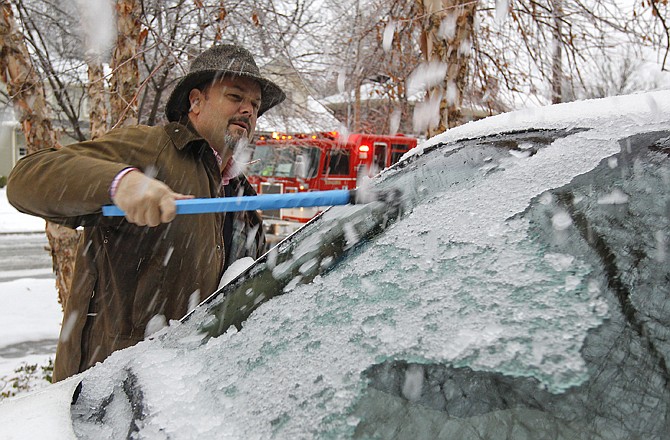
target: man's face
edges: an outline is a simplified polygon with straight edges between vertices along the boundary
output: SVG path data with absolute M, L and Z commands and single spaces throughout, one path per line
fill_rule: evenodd
M 190 93 L 189 98 L 191 105 L 189 117 L 199 134 L 209 142 L 210 146 L 216 150 L 227 160 L 232 154 L 240 140 L 249 141 L 253 136 L 261 100 L 261 93 L 260 86 L 256 81 L 241 77 L 225 77 L 211 84 L 203 90 L 193 89 Z

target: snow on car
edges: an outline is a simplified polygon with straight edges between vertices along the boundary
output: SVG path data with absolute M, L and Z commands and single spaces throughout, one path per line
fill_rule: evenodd
M 670 229 L 670 91 L 662 91 L 532 109 L 496 116 L 447 131 L 408 152 L 402 160 L 372 180 L 371 191 L 403 190 L 398 204 L 375 201 L 366 205 L 332 207 L 286 239 L 184 318 L 143 343 L 119 352 L 74 379 L 68 387 L 54 385 L 52 391 L 69 409 L 68 418 L 54 416 L 63 429 L 52 429 L 53 438 L 63 438 L 71 430 L 80 438 L 200 439 L 205 438 L 367 438 L 371 439 L 662 438 L 670 431 L 667 415 L 670 403 L 668 360 L 670 273 L 667 257 Z M 25 438 L 35 423 L 10 410 L 14 401 L 0 402 L 0 438 Z M 31 408 L 30 401 L 44 398 L 42 394 L 21 399 L 22 408 Z M 72 383 L 79 385 L 73 399 Z

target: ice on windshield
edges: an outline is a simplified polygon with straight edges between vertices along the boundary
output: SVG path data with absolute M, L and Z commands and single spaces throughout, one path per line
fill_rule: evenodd
M 366 389 L 365 371 L 389 359 L 429 365 L 440 364 L 533 379 L 550 393 L 560 393 L 585 381 L 589 374 L 581 353 L 586 336 L 609 316 L 610 303 L 602 297 L 605 287 L 592 261 L 552 246 L 551 239 L 560 242 L 571 225 L 563 207 L 550 192 L 591 171 L 620 151 L 620 144 L 586 132 L 571 132 L 550 141 L 507 143 L 505 139 L 463 142 L 458 148 L 437 149 L 385 174 L 379 185 L 403 188 L 410 210 L 378 238 L 354 248 L 350 256 L 306 285 L 297 278 L 313 274 L 313 267 L 331 265 L 314 254 L 316 243 L 334 221 L 343 228 L 349 246 L 359 239 L 352 224 L 348 229 L 347 220 L 362 212 L 362 208 L 336 207 L 325 213 L 320 226 L 295 249 L 292 260 L 271 267 L 272 276 L 278 279 L 287 274 L 291 264 L 300 268 L 300 275 L 283 287 L 286 293 L 258 307 L 239 332 L 233 326 L 222 336 L 208 339 L 197 333 L 197 323 L 207 318 L 200 309 L 189 322 L 176 327 L 161 344 L 140 344 L 131 360 L 116 352 L 106 364 L 106 368 L 120 367 L 133 372 L 149 406 L 139 428 L 143 438 L 174 438 L 221 437 L 249 438 L 350 437 L 360 420 L 352 411 Z M 538 240 L 535 219 L 526 214 L 547 211 L 551 228 L 549 242 Z M 84 383 L 87 387 L 113 388 L 102 368 Z M 403 391 L 408 399 L 416 394 L 418 375 L 410 376 Z M 623 198 L 613 188 L 601 197 L 618 207 Z

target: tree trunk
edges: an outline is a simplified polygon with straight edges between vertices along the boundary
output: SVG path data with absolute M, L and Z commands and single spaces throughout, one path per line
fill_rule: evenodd
M 477 5 L 477 1 L 467 0 L 417 0 L 418 10 L 422 25 L 420 46 L 426 62 L 437 61 L 447 64 L 447 74 L 442 84 L 431 88 L 428 93 L 428 99 L 439 100 L 440 121 L 437 127 L 429 127 L 427 134 L 430 137 L 463 123 L 461 110 L 462 96 L 466 83 L 468 71 L 468 64 L 472 47 L 474 27 L 474 21 Z
M 362 109 L 361 100 L 361 89 L 362 83 L 357 81 L 354 91 L 354 100 L 353 123 L 353 133 L 361 133 L 361 113 Z
M 141 11 L 138 0 L 117 0 L 116 6 L 117 18 L 117 39 L 111 62 L 112 71 L 110 104 L 111 110 L 111 118 L 113 126 L 132 125 L 137 123 L 138 111 L 137 97 L 139 85 L 139 68 L 137 58 L 137 51 L 140 43 L 141 33 L 140 17 Z
M 50 222 L 46 222 L 46 233 L 49 244 L 49 249 L 52 259 L 52 264 L 56 279 L 56 285 L 60 303 L 64 310 L 70 294 L 71 286 L 74 273 L 76 256 L 81 234 L 79 231 L 72 229 Z
M 91 58 L 88 63 L 88 79 L 89 81 L 87 91 L 88 92 L 89 104 L 90 138 L 95 139 L 103 135 L 108 130 L 107 123 L 107 116 L 108 114 L 105 99 L 104 74 L 101 62 L 96 58 Z
M 59 148 L 48 110 L 42 83 L 35 70 L 24 42 L 24 36 L 17 28 L 10 3 L 5 0 L 0 0 L 0 78 L 6 85 L 24 134 L 28 153 L 48 148 Z M 46 228 L 60 302 L 65 307 L 69 294 L 78 239 L 78 231 L 47 222 Z
M 562 55 L 562 23 L 563 17 L 562 0 L 552 0 L 552 17 L 554 22 L 553 37 L 554 48 L 552 56 L 552 103 L 554 104 L 562 102 L 562 82 L 563 78 Z
M 23 35 L 17 28 L 11 6 L 8 1 L 2 0 L 0 4 L 2 11 L 0 30 L 1 69 L 2 81 L 6 84 L 8 93 L 12 100 L 19 121 L 26 138 L 27 153 L 31 153 L 41 149 L 57 147 L 58 145 L 51 121 L 47 114 L 47 105 L 43 91 L 43 85 L 34 68 L 24 41 Z

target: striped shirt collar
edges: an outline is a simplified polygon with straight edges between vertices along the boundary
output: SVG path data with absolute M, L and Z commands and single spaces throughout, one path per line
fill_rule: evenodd
M 222 180 L 222 185 L 229 185 L 230 180 L 238 176 L 242 171 L 237 163 L 232 156 L 221 172 Z M 220 168 L 223 162 L 221 155 L 214 149 L 210 147 L 213 153 Z

